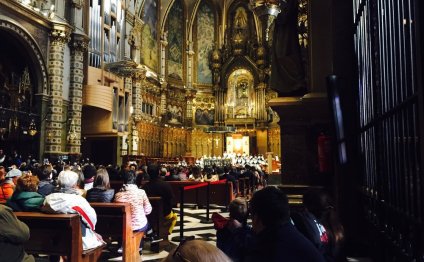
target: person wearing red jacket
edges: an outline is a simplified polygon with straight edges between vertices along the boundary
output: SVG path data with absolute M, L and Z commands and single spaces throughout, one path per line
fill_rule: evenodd
M 4 179 L 5 180 L 1 180 L 1 175 L 2 173 L 4 177 L 5 168 L 4 167 L 0 167 L 0 203 L 6 203 L 7 199 L 9 199 L 13 194 L 17 180 L 22 174 L 20 170 L 16 168 L 12 168 L 6 175 Z

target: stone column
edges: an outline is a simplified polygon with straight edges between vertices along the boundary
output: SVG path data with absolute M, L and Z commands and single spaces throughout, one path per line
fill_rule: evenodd
M 187 89 L 186 92 L 186 111 L 185 124 L 187 127 L 191 127 L 193 122 L 193 100 L 196 93 L 197 92 L 193 89 Z
M 62 152 L 62 146 L 61 135 L 63 131 L 63 112 L 62 108 L 63 104 L 63 84 L 64 80 L 63 76 L 64 64 L 64 55 L 65 45 L 70 41 L 70 28 L 65 25 L 59 24 L 54 24 L 53 29 L 50 33 L 50 40 L 49 61 L 48 65 L 51 97 L 50 113 L 48 117 L 46 131 L 47 135 L 46 142 L 45 153 L 51 156 L 61 154 Z
M 193 49 L 193 43 L 191 40 L 188 44 L 187 61 L 187 84 L 188 88 L 192 88 L 193 84 L 193 72 L 194 60 L 193 58 L 195 53 Z
M 135 72 L 132 78 L 132 96 L 133 114 L 132 116 L 135 122 L 136 123 L 140 121 L 141 120 L 142 108 L 142 83 L 144 80 L 146 76 L 145 71 L 141 72 Z
M 164 116 L 166 112 L 167 100 L 167 84 L 168 84 L 165 79 L 166 79 L 166 46 L 168 45 L 167 36 L 167 32 L 163 32 L 161 36 L 160 47 L 160 80 L 159 78 L 160 84 L 160 108 L 159 112 L 160 116 Z M 165 151 L 162 153 L 165 154 Z
M 68 109 L 68 118 L 70 122 L 67 138 L 67 151 L 72 154 L 79 155 L 81 152 L 81 127 L 82 105 L 82 91 L 84 75 L 83 69 L 84 55 L 87 49 L 89 40 L 86 35 L 74 34 L 72 37 L 72 41 L 70 45 L 71 49 L 70 80 L 70 101 Z
M 166 77 L 166 48 L 168 44 L 167 37 L 167 32 L 163 32 L 165 33 L 162 33 L 160 44 L 160 81 L 162 86 L 162 82 L 164 82 Z
M 166 113 L 167 99 L 167 82 L 163 82 L 162 84 L 161 82 L 160 99 L 160 115 L 162 116 Z

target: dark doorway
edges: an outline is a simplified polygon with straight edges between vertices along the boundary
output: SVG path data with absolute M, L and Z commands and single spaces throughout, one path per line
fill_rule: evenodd
M 88 138 L 84 141 L 83 148 L 83 158 L 89 158 L 92 163 L 107 165 L 110 164 L 116 165 L 117 143 L 117 137 L 106 137 L 104 138 Z
M 38 160 L 40 119 L 39 112 L 40 107 L 35 98 L 38 88 L 37 83 L 38 83 L 33 61 L 30 58 L 29 50 L 17 36 L 5 30 L 0 30 L 0 63 L 0 148 L 10 155 L 14 150 L 25 159 L 29 155 Z

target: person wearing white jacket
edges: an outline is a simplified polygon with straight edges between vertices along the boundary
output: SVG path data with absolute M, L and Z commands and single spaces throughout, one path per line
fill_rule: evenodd
M 62 171 L 58 177 L 58 183 L 60 187 L 60 193 L 53 193 L 47 196 L 46 196 L 42 210 L 43 212 L 50 213 L 79 214 L 82 222 L 82 234 L 83 250 L 86 250 L 98 247 L 104 243 L 100 235 L 99 235 L 94 232 L 97 219 L 96 213 L 85 198 L 78 194 L 78 174 L 72 171 Z

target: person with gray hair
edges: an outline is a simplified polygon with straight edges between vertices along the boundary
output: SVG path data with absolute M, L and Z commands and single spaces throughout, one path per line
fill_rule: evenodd
M 96 212 L 90 205 L 86 199 L 79 194 L 78 187 L 79 175 L 71 170 L 65 170 L 60 173 L 58 177 L 58 183 L 60 187 L 59 192 L 50 194 L 46 197 L 41 211 L 48 213 L 78 214 L 81 216 L 82 230 L 83 249 L 86 250 L 98 247 L 104 243 L 100 235 L 96 234 L 94 231 L 97 220 Z

